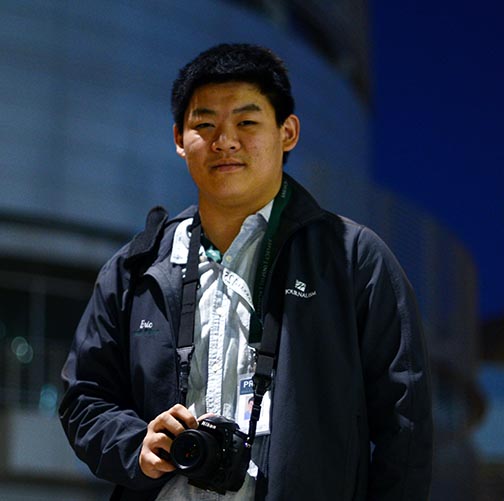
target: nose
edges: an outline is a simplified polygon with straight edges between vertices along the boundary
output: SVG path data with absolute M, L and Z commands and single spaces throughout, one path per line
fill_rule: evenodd
M 217 130 L 214 139 L 212 143 L 212 147 L 213 151 L 217 152 L 236 151 L 240 148 L 240 143 L 238 138 L 235 132 L 232 128 L 227 127 L 225 128 L 221 128 Z

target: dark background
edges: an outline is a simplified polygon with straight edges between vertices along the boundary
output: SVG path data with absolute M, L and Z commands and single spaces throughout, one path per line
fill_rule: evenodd
M 372 78 L 373 82 L 373 174 L 375 182 L 400 194 L 430 214 L 462 241 L 471 254 L 478 269 L 480 296 L 480 312 L 483 320 L 504 315 L 504 264 L 504 165 L 503 142 L 504 37 L 503 33 L 504 3 L 495 0 L 447 2 L 430 0 L 419 2 L 385 2 L 370 0 Z

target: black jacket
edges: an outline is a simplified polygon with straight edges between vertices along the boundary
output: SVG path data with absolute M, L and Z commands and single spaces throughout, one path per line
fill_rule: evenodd
M 431 401 L 426 353 L 417 307 L 410 284 L 390 250 L 372 231 L 351 221 L 322 210 L 302 187 L 289 178 L 293 194 L 283 214 L 277 238 L 277 252 L 265 290 L 263 308 L 265 315 L 282 300 L 282 325 L 271 411 L 271 434 L 266 454 L 259 465 L 266 478 L 267 500 L 427 500 L 430 484 L 432 445 Z M 169 261 L 174 230 L 179 221 L 194 214 L 194 206 L 170 222 L 158 210 L 151 214 L 147 230 L 119 252 L 101 269 L 92 297 L 78 327 L 75 340 L 62 374 L 66 389 L 59 413 L 64 429 L 76 453 L 96 475 L 123 487 L 116 490 L 117 499 L 153 499 L 169 475 L 157 481 L 145 477 L 139 468 L 138 458 L 148 422 L 177 402 L 176 340 L 179 322 L 181 267 Z M 152 266 L 138 278 L 133 294 L 127 293 L 132 269 L 153 260 Z M 143 319 L 150 322 L 148 329 L 140 328 Z

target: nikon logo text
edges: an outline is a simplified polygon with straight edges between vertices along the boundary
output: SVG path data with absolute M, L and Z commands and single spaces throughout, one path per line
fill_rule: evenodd
M 202 421 L 200 424 L 200 426 L 203 426 L 212 429 L 217 429 L 217 427 L 213 424 L 206 421 Z

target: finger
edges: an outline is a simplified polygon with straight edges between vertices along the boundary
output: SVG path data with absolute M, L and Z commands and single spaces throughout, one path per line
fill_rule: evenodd
M 175 466 L 168 460 L 168 457 L 162 457 L 165 453 L 169 457 L 169 453 L 161 449 L 152 448 L 152 444 L 156 442 L 148 435 L 144 441 L 139 458 L 139 465 L 144 474 L 149 477 L 155 479 L 159 478 L 166 473 L 174 470 Z M 164 454 L 159 454 L 162 450 Z
M 196 419 L 192 413 L 184 406 L 180 404 L 176 404 L 167 412 L 177 419 L 182 421 L 188 428 L 197 428 L 198 424 Z
M 152 429 L 157 432 L 163 431 L 167 431 L 176 436 L 187 428 L 198 428 L 198 423 L 195 417 L 185 407 L 178 405 L 159 415 L 152 423 Z
M 157 454 L 151 451 L 145 451 L 142 455 L 140 463 L 143 472 L 148 476 L 152 478 L 160 478 L 163 474 L 171 472 L 175 470 L 176 468 L 172 463 L 162 458 Z
M 173 438 L 185 430 L 185 427 L 181 421 L 172 415 L 170 413 L 166 412 L 156 418 L 152 424 L 152 428 L 153 432 L 158 433 L 163 433 L 169 437 Z
M 157 451 L 162 449 L 168 452 L 170 451 L 172 442 L 172 438 L 164 432 L 152 432 L 149 436 L 144 442 L 147 447 L 152 451 Z
M 176 468 L 171 459 L 171 454 L 165 448 L 160 448 L 155 452 L 156 459 L 153 459 L 153 463 L 157 471 L 165 473 L 174 471 Z
M 209 417 L 215 416 L 215 414 L 213 413 L 205 413 L 197 418 L 198 423 L 199 423 L 203 420 L 208 418 Z

